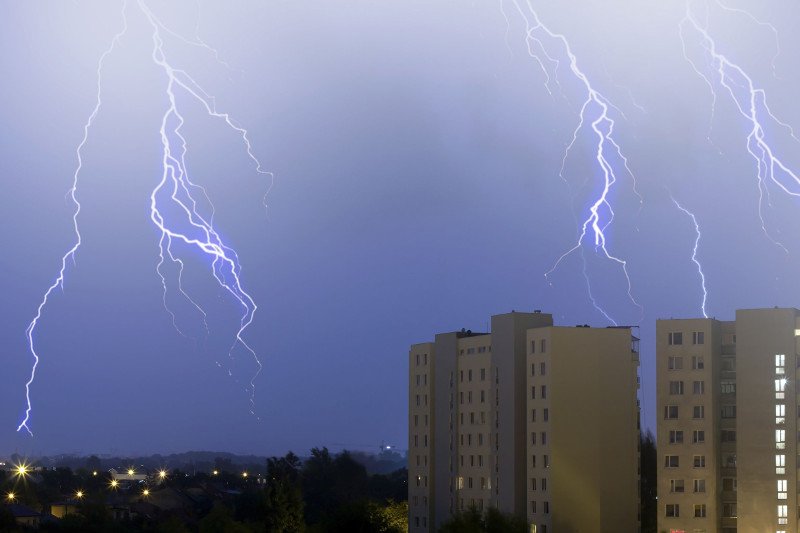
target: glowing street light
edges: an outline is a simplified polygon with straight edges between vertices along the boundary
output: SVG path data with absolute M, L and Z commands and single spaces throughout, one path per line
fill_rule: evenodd
M 134 469 L 130 468 L 127 472 L 128 476 L 133 476 L 135 473 Z
M 150 493 L 149 489 L 144 489 L 142 493 L 143 496 L 146 497 L 150 495 Z
M 16 500 L 16 496 L 13 492 L 9 492 L 7 495 L 7 500 L 10 502 L 12 502 Z
M 163 480 L 166 478 L 167 474 L 167 472 L 163 469 L 159 471 L 158 475 L 161 480 Z
M 112 479 L 110 482 L 110 486 L 112 489 L 116 489 L 118 487 L 119 483 L 116 479 Z
M 245 478 L 249 477 L 248 476 L 248 471 L 247 473 L 246 471 L 242 473 L 242 477 Z
M 92 474 L 92 475 L 96 477 L 98 474 L 98 472 L 97 471 L 93 471 Z
M 212 475 L 216 476 L 220 473 L 219 472 L 218 470 L 213 470 Z
M 77 499 L 82 499 L 84 495 L 84 492 L 80 490 L 78 490 L 75 495 Z
M 24 477 L 29 474 L 30 469 L 28 465 L 24 463 L 21 464 L 16 466 L 16 467 L 14 471 L 15 475 L 19 477 Z

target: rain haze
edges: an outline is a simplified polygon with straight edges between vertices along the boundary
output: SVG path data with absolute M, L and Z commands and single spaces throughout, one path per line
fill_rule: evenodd
M 446 330 L 485 330 L 491 314 L 542 309 L 562 325 L 632 325 L 642 341 L 643 426 L 654 429 L 655 319 L 702 316 L 703 291 L 693 251 L 697 235 L 691 219 L 671 198 L 695 215 L 702 234 L 696 256 L 706 276 L 707 315 L 730 321 L 736 308 L 800 306 L 799 186 L 786 176 L 759 186 L 757 163 L 747 151 L 749 124 L 730 95 L 743 88 L 738 78 L 731 93 L 719 84 L 701 36 L 684 21 L 684 44 L 679 31 L 688 8 L 682 1 L 548 1 L 532 4 L 544 25 L 567 38 L 582 72 L 610 103 L 616 141 L 634 176 L 614 157 L 617 177 L 601 210 L 608 253 L 626 263 L 631 292 L 620 263 L 606 258 L 590 230 L 582 245 L 568 256 L 605 181 L 596 159 L 597 141 L 585 123 L 566 157 L 586 95 L 558 39 L 542 39 L 550 57 L 531 57 L 524 16 L 531 20 L 530 4 L 510 1 L 146 2 L 164 25 L 164 50 L 172 65 L 190 74 L 248 134 L 253 153 L 271 175 L 258 172 L 238 133 L 180 92 L 187 167 L 213 204 L 213 226 L 240 260 L 242 285 L 259 307 L 242 335 L 264 367 L 249 387 L 259 364 L 241 344 L 233 347 L 242 311 L 213 278 L 209 257 L 185 247 L 184 299 L 175 286 L 177 263 L 166 261 L 166 296 L 157 270 L 161 233 L 151 221 L 151 193 L 163 176 L 161 122 L 169 105 L 165 71 L 153 62 L 153 30 L 137 1 L 127 2 L 127 30 L 102 65 L 100 108 L 83 147 L 79 186 L 81 245 L 43 310 L 33 337 L 41 360 L 31 390 L 31 435 L 19 427 L 26 410 L 25 386 L 33 361 L 25 332 L 75 238 L 70 189 L 85 124 L 97 101 L 97 61 L 123 27 L 122 2 L 3 2 L 0 44 L 3 71 L 0 156 L 3 296 L 0 300 L 0 451 L 36 454 L 61 452 L 133 454 L 205 449 L 264 454 L 302 453 L 314 446 L 359 449 L 407 445 L 408 347 Z M 691 2 L 695 20 L 708 27 L 719 52 L 741 67 L 766 94 L 770 110 L 786 124 L 800 127 L 799 5 L 792 1 L 732 2 Z M 800 151 L 790 129 L 770 121 L 763 138 L 797 175 Z

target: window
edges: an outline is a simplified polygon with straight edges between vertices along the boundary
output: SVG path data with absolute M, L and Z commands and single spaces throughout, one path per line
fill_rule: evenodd
M 485 381 L 486 377 L 486 370 L 485 368 L 481 368 L 480 371 L 480 379 L 481 381 Z
M 704 468 L 706 465 L 706 459 L 704 455 L 697 455 L 693 456 L 693 467 L 696 468 Z
M 546 375 L 546 364 L 545 362 L 541 362 L 540 365 L 540 375 Z
M 777 482 L 778 499 L 783 500 L 787 499 L 787 480 L 783 479 L 779 479 Z
M 678 468 L 679 466 L 679 456 L 675 455 L 666 455 L 664 464 L 665 468 Z
M 416 365 L 419 366 L 420 364 L 420 354 L 416 354 Z
M 531 366 L 531 376 L 535 376 L 536 375 L 536 371 L 535 370 L 536 366 L 535 363 L 532 363 Z
M 776 368 L 785 366 L 785 354 L 776 354 L 775 359 L 775 364 Z
M 542 445 L 546 445 L 547 443 L 547 436 L 546 432 L 541 432 L 541 443 Z
M 736 442 L 736 431 L 734 430 L 723 430 L 720 432 L 721 438 L 721 442 L 725 443 L 726 442 Z
M 704 344 L 704 332 L 693 332 L 692 337 L 692 343 L 695 345 L 700 345 Z
M 540 343 L 540 352 L 543 353 L 546 351 L 546 339 L 542 339 Z
M 704 406 L 700 405 L 701 406 L 693 406 L 693 418 L 696 419 L 703 419 L 704 417 Z
M 532 432 L 531 435 L 531 445 L 536 445 L 537 443 L 537 436 L 536 432 Z
M 670 332 L 668 335 L 668 344 L 671 345 L 682 345 L 682 332 Z
M 536 353 L 536 340 L 532 340 L 531 343 L 531 353 L 534 354 Z
M 734 381 L 721 381 L 720 387 L 721 386 L 720 390 L 721 394 L 736 394 L 736 385 Z
M 536 388 L 537 387 L 533 386 L 531 388 L 531 399 L 536 399 Z
M 669 444 L 679 444 L 683 443 L 683 430 L 670 430 L 669 435 Z
M 543 455 L 543 464 L 544 468 L 549 468 L 549 456 L 547 455 Z
M 736 405 L 726 405 L 721 407 L 721 417 L 728 419 L 736 418 Z
M 667 405 L 664 409 L 664 419 L 678 419 L 678 405 Z
M 670 493 L 684 493 L 684 479 L 671 479 L 670 482 Z
M 777 425 L 784 424 L 785 422 L 785 404 L 776 404 L 775 409 L 776 420 L 775 421 Z
M 705 439 L 704 430 L 694 430 L 692 436 L 692 443 L 695 444 L 701 444 L 705 442 Z
M 697 518 L 702 518 L 706 517 L 706 504 L 695 504 L 694 507 L 694 517 Z
M 472 369 L 469 369 L 468 372 L 468 381 L 471 382 L 472 382 Z
M 725 518 L 737 518 L 737 505 L 734 503 L 723 503 L 722 510 L 722 516 Z
M 700 370 L 704 369 L 704 360 L 703 356 L 692 356 L 692 369 L 695 370 Z
M 680 516 L 679 509 L 679 505 L 677 504 L 667 504 L 666 507 L 665 513 L 666 517 L 678 517 Z
M 683 367 L 683 356 L 668 356 L 668 370 L 681 370 Z
M 536 422 L 536 409 L 532 409 L 531 414 L 531 420 L 532 422 Z
M 693 394 L 697 395 L 701 395 L 704 394 L 704 381 L 693 381 Z
M 543 411 L 543 417 L 545 422 L 548 422 L 549 420 L 549 410 L 548 408 L 544 408 Z
M 541 489 L 542 491 L 546 491 L 547 489 L 547 482 L 546 478 L 542 478 L 541 481 Z
M 545 501 L 544 503 L 543 501 L 543 506 L 544 512 L 545 514 L 549 514 L 549 502 Z M 543 533 L 545 533 L 544 527 L 546 526 L 543 526 Z
M 481 403 L 485 403 L 485 390 L 481 390 L 480 393 L 480 394 L 481 400 L 480 398 Z
M 731 371 L 731 372 L 736 370 L 736 362 L 734 358 L 723 358 L 722 361 L 722 370 L 725 371 Z
M 693 482 L 693 491 L 696 493 L 705 493 L 706 491 L 706 486 L 705 479 L 694 479 Z
M 778 517 L 780 518 L 784 518 L 788 517 L 788 506 L 786 505 L 778 505 L 777 512 Z
M 546 387 L 547 386 L 543 385 L 541 387 L 541 398 L 544 399 L 546 398 L 546 391 L 547 393 Z
M 669 395 L 682 395 L 683 393 L 684 385 L 683 381 L 669 381 Z
M 722 478 L 722 491 L 737 491 L 737 478 Z

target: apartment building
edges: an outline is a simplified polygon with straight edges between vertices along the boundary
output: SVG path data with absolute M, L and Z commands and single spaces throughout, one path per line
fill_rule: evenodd
M 473 507 L 480 510 L 490 507 L 528 519 L 533 533 L 638 531 L 638 342 L 627 328 L 556 327 L 550 314 L 514 312 L 491 317 L 491 332 L 462 331 L 435 335 L 435 341 L 412 345 L 409 354 L 409 531 L 416 532 L 434 531 L 455 513 Z
M 680 319 L 658 320 L 656 329 L 657 397 L 659 414 L 657 443 L 660 460 L 658 478 L 658 531 L 673 533 L 798 532 L 798 478 L 797 451 L 798 429 L 797 362 L 800 334 L 800 310 L 775 308 L 736 311 L 735 321 L 720 321 L 713 319 Z

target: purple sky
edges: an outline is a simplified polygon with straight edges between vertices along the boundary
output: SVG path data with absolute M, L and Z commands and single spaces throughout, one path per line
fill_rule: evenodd
M 580 135 L 559 178 L 563 155 L 579 117 L 582 90 L 556 43 L 547 46 L 562 62 L 548 92 L 541 67 L 526 53 L 524 24 L 512 1 L 495 1 L 285 2 L 149 2 L 164 24 L 191 40 L 198 35 L 217 50 L 224 65 L 205 49 L 168 37 L 164 44 L 172 62 L 191 73 L 250 134 L 254 153 L 275 177 L 266 212 L 261 200 L 269 185 L 249 161 L 238 136 L 185 97 L 178 100 L 186 117 L 187 166 L 215 204 L 214 226 L 240 257 L 243 283 L 260 308 L 245 337 L 265 366 L 256 381 L 254 418 L 245 386 L 255 371 L 253 360 L 240 348 L 227 357 L 239 311 L 208 275 L 209 261 L 197 252 L 186 253 L 186 290 L 206 306 L 210 335 L 198 343 L 179 336 L 162 304 L 161 281 L 156 273 L 159 233 L 150 221 L 149 196 L 161 176 L 160 120 L 166 110 L 165 75 L 151 62 L 151 33 L 134 0 L 128 10 L 129 28 L 103 69 L 103 104 L 84 147 L 79 189 L 82 243 L 62 290 L 54 292 L 35 333 L 41 364 L 32 391 L 34 437 L 14 432 L 25 411 L 24 385 L 32 363 L 24 332 L 73 239 L 71 203 L 65 199 L 77 161 L 75 151 L 95 102 L 97 60 L 122 26 L 121 2 L 14 2 L 0 22 L 0 60 L 3 67 L 0 156 L 3 295 L 0 306 L 0 453 L 140 453 L 206 449 L 270 454 L 319 446 L 376 449 L 381 442 L 406 447 L 407 348 L 444 330 L 485 329 L 491 313 L 539 309 L 553 313 L 558 324 L 609 325 L 589 300 L 580 253 L 569 256 L 547 280 L 544 275 L 577 240 L 578 224 L 601 187 L 591 139 Z M 746 151 L 747 128 L 729 95 L 719 91 L 713 118 L 711 92 L 684 57 L 677 29 L 685 10 L 682 2 L 596 1 L 536 4 L 543 23 L 568 37 L 582 70 L 614 105 L 615 133 L 635 175 L 642 208 L 625 173 L 610 192 L 616 219 L 607 229 L 609 252 L 626 260 L 639 310 L 628 300 L 622 271 L 587 245 L 582 249 L 596 300 L 621 324 L 641 324 L 644 425 L 654 427 L 654 326 L 656 318 L 700 316 L 700 281 L 691 256 L 695 235 L 690 219 L 674 207 L 666 189 L 695 214 L 703 232 L 698 253 L 707 277 L 709 315 L 731 320 L 736 308 L 800 305 L 798 202 L 772 186 L 763 204 L 767 229 L 789 252 L 772 243 L 761 228 L 756 164 Z M 800 47 L 800 8 L 793 2 L 768 1 L 749 6 L 754 16 L 775 25 L 783 52 L 775 57 L 775 39 L 770 27 L 712 2 L 708 20 L 722 53 L 739 63 L 765 91 L 773 113 L 800 128 L 800 67 L 790 52 Z M 771 124 L 765 137 L 794 169 L 800 169 L 797 146 L 785 130 Z M 199 313 L 175 299 L 177 322 L 189 335 L 204 337 Z M 689 56 L 703 58 L 697 38 L 687 42 Z M 705 20 L 702 2 L 694 2 L 699 17 Z

